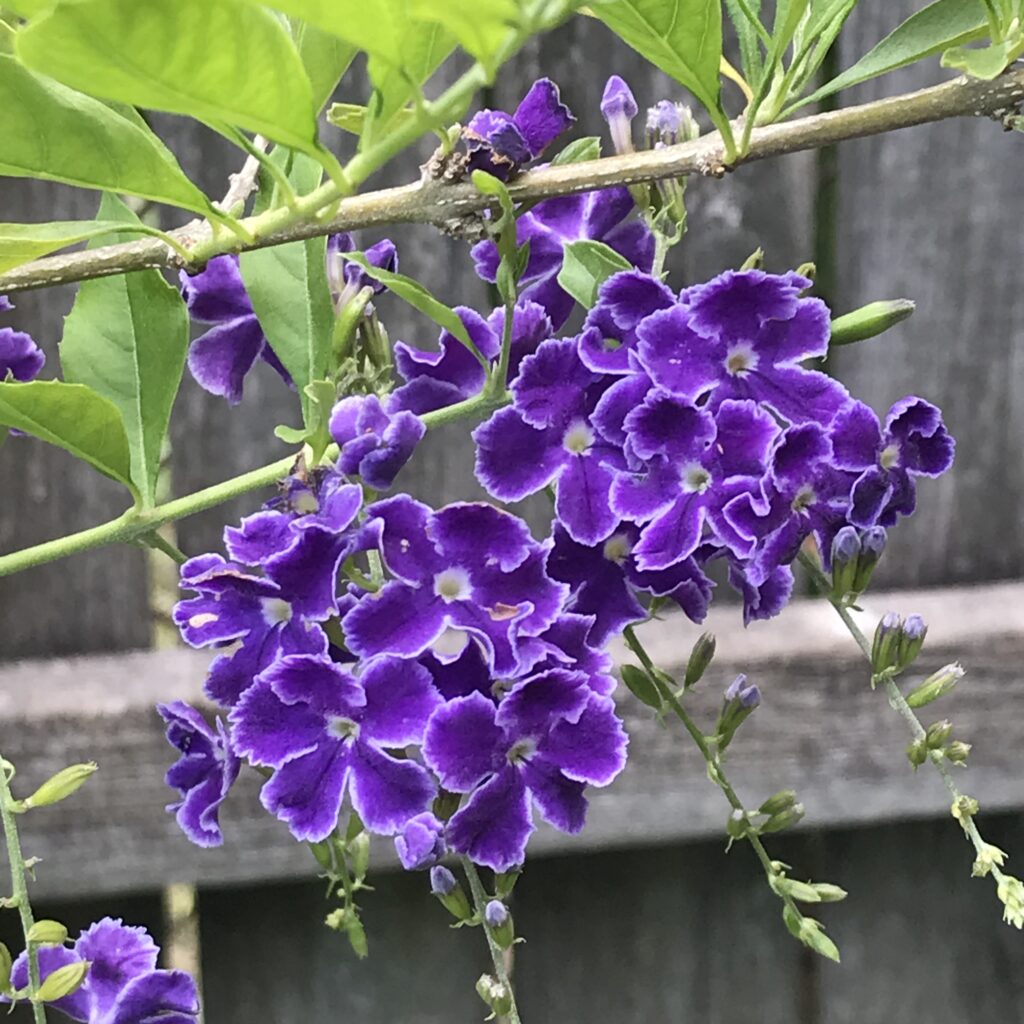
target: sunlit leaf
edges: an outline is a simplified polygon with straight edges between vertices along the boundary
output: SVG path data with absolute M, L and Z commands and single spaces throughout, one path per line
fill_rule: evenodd
M 314 108 L 319 112 L 327 102 L 358 51 L 357 47 L 318 27 L 307 23 L 297 23 L 293 29 L 293 33 L 300 57 L 311 83 Z
M 464 49 L 478 60 L 484 67 L 493 72 L 495 60 L 510 31 L 517 21 L 519 12 L 514 0 L 410 0 L 410 12 L 416 17 L 442 24 L 452 33 Z
M 599 287 L 614 274 L 631 268 L 631 264 L 617 252 L 603 243 L 591 240 L 581 240 L 565 244 L 563 263 L 557 278 L 559 285 L 585 308 L 590 309 L 595 304 Z
M 103 221 L 64 221 L 35 224 L 0 223 L 0 273 L 95 236 L 120 230 L 122 226 L 115 222 Z

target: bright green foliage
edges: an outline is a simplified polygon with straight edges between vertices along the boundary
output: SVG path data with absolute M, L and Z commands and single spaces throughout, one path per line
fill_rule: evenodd
M 358 51 L 355 46 L 314 25 L 298 22 L 293 25 L 293 36 L 312 88 L 314 110 L 320 111 L 327 102 Z
M 573 141 L 566 145 L 551 161 L 552 165 L 566 164 L 598 159 L 601 155 L 601 139 L 596 136 L 588 136 Z
M 135 492 L 131 479 L 131 463 L 128 441 L 119 412 L 112 403 L 84 385 L 53 381 L 35 381 L 28 383 L 0 383 L 0 425 L 19 430 L 64 449 Z
M 145 505 L 153 504 L 161 455 L 172 407 L 182 376 L 189 339 L 188 317 L 181 295 L 156 269 L 83 282 L 65 326 L 60 351 L 64 380 L 84 384 L 119 408 L 131 453 L 131 477 Z M 101 204 L 100 215 L 129 224 L 138 223 L 136 216 L 116 198 L 107 194 Z M 106 244 L 110 239 L 98 238 L 93 244 Z
M 719 71 L 722 48 L 721 8 L 719 0 L 613 0 L 592 5 L 593 13 L 639 53 L 690 90 L 707 109 L 718 127 L 725 133 L 729 132 L 727 119 L 720 105 Z
M 610 277 L 622 270 L 632 269 L 630 263 L 623 257 L 604 243 L 590 240 L 579 240 L 565 245 L 563 263 L 558 275 L 558 284 L 586 309 L 592 308 L 596 301 L 599 288 Z
M 763 60 L 758 39 L 765 32 L 758 19 L 760 14 L 761 0 L 746 0 L 745 4 L 737 0 L 724 0 L 726 10 L 735 29 L 740 51 L 741 67 L 748 82 L 755 86 L 760 80 L 763 68 Z
M 975 78 L 986 80 L 992 80 L 1002 73 L 1014 60 L 1024 52 L 1024 33 L 1019 29 L 1008 38 L 981 48 L 971 48 L 964 46 L 958 46 L 945 52 L 941 59 L 942 66 L 961 71 Z
M 904 22 L 851 67 L 800 102 L 797 106 L 806 105 L 862 82 L 882 75 L 965 42 L 979 38 L 987 31 L 988 24 L 982 0 L 936 0 Z
M 44 12 L 53 5 L 54 0 L 5 0 L 3 7 L 24 18 L 29 18 Z
M 495 71 L 495 62 L 505 41 L 518 18 L 518 9 L 514 0 L 410 0 L 410 11 L 414 16 L 442 24 L 453 33 L 463 48 L 480 62 L 490 75 Z
M 270 345 L 292 378 L 300 394 L 308 423 L 309 401 L 304 389 L 310 382 L 327 376 L 330 354 L 333 313 L 326 276 L 326 239 L 319 237 L 243 253 L 240 259 L 241 272 L 255 311 Z M 279 149 L 271 155 L 286 171 L 289 180 L 298 192 L 308 192 L 319 185 L 322 173 L 320 165 L 304 155 Z M 267 202 L 264 195 L 256 211 Z
M 120 226 L 116 222 L 102 221 L 63 221 L 34 224 L 0 223 L 0 273 L 68 246 L 96 236 L 118 230 Z
M 241 0 L 84 0 L 59 6 L 18 33 L 17 52 L 25 64 L 68 85 L 100 97 L 148 108 L 189 115 L 214 124 L 227 123 L 299 149 L 313 151 L 316 143 L 316 123 L 310 83 L 287 29 L 273 13 Z
M 188 180 L 172 155 L 140 119 L 134 120 L 102 102 L 28 70 L 13 57 L 0 55 L 0 136 L 4 141 L 0 153 L 0 174 L 48 179 L 90 188 L 114 190 L 204 213 L 210 205 L 201 191 Z

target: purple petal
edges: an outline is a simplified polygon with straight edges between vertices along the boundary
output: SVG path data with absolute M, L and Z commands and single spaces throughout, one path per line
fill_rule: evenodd
M 470 350 L 448 331 L 441 331 L 438 351 L 431 352 L 413 348 L 402 342 L 397 342 L 394 347 L 395 366 L 406 381 L 425 376 L 454 385 L 466 397 L 479 391 L 485 380 L 484 370 Z M 487 323 L 478 313 L 465 307 L 456 307 L 455 310 L 481 354 L 490 359 L 495 358 L 500 350 L 500 342 Z
M 361 739 L 389 747 L 400 747 L 421 742 L 430 715 L 443 701 L 433 684 L 431 674 L 425 667 L 414 661 L 384 656 L 371 662 L 364 670 L 360 680 L 365 690 L 366 705 L 359 718 Z
M 564 425 L 584 411 L 586 389 L 594 380 L 594 375 L 580 361 L 575 340 L 571 339 L 551 339 L 541 344 L 535 354 L 526 358 L 512 387 L 515 408 L 525 422 L 536 428 Z
M 459 654 L 451 658 L 443 658 L 428 650 L 418 661 L 430 672 L 434 686 L 446 701 L 475 692 L 478 692 L 486 696 L 490 694 L 491 684 L 491 673 L 487 662 L 479 643 L 469 640 Z
M 540 430 L 525 423 L 515 409 L 508 407 L 494 413 L 491 418 L 473 431 L 472 437 L 476 445 L 476 477 L 491 495 L 503 501 L 517 501 L 541 489 L 553 479 L 565 463 L 567 455 L 561 444 L 561 430 Z
M 255 763 L 275 768 L 313 752 L 326 738 L 324 717 L 305 704 L 286 704 L 277 696 L 268 680 L 262 678 L 252 685 L 241 697 L 238 704 L 228 715 L 232 728 L 232 743 L 236 753 Z
M 610 494 L 611 507 L 617 516 L 631 522 L 642 523 L 647 522 L 666 510 L 679 498 L 682 491 L 682 477 L 676 466 L 663 458 L 651 462 L 646 471 L 641 473 L 621 472 L 616 474 Z
M 386 653 L 410 657 L 415 657 L 424 652 L 443 632 L 448 616 L 448 605 L 427 586 L 417 588 L 400 581 L 390 581 L 376 594 L 366 596 L 343 617 L 342 625 L 349 650 L 358 657 L 367 658 Z
M 408 411 L 418 416 L 455 404 L 467 397 L 460 388 L 446 381 L 437 380 L 423 375 L 415 378 L 392 392 L 390 406 L 395 411 Z
M 444 824 L 431 812 L 425 812 L 415 816 L 406 822 L 394 840 L 396 852 L 405 870 L 423 870 L 437 864 L 447 853 L 444 837 Z
M 500 768 L 507 746 L 504 731 L 495 723 L 495 708 L 493 703 L 477 691 L 464 697 L 457 697 L 435 711 L 428 722 L 423 742 L 422 752 L 425 762 L 437 775 L 442 786 L 450 791 L 463 793 L 471 791 L 488 775 Z
M 560 669 L 552 669 L 516 684 L 501 701 L 497 709 L 496 721 L 506 732 L 510 739 L 543 736 L 560 720 L 577 721 L 586 707 L 591 695 L 586 676 L 582 673 Z
M 29 334 L 6 327 L 0 329 L 0 382 L 11 376 L 15 381 L 28 382 L 36 378 L 45 364 L 45 355 Z
M 345 744 L 335 741 L 325 741 L 313 751 L 283 765 L 263 787 L 260 794 L 261 803 L 268 811 L 286 823 L 295 839 L 318 842 L 330 835 L 337 825 L 349 772 L 350 755 Z
M 803 279 L 770 274 L 758 270 L 726 271 L 703 286 L 691 301 L 690 306 L 694 317 L 693 328 L 707 338 L 723 338 L 732 341 L 753 340 L 764 323 L 770 320 L 789 320 L 796 312 L 800 287 L 808 287 L 810 283 Z
M 392 835 L 399 831 L 410 819 L 428 808 L 436 793 L 436 786 L 425 769 L 414 761 L 391 757 L 360 739 L 354 743 L 351 760 L 351 802 L 368 830 L 378 835 Z
M 615 713 L 614 701 L 592 694 L 587 705 L 577 721 L 564 720 L 558 723 L 540 743 L 538 751 L 547 760 L 557 765 L 568 778 L 598 786 L 606 786 L 612 782 L 625 765 L 628 738 L 621 722 Z
M 545 821 L 564 832 L 575 834 L 582 830 L 585 823 L 587 803 L 584 793 L 585 787 L 583 783 L 568 779 L 556 766 L 538 756 L 525 762 L 520 769 L 524 780 Z
M 807 423 L 789 428 L 780 436 L 772 461 L 771 476 L 776 485 L 788 494 L 793 492 L 812 478 L 819 464 L 831 458 L 832 449 L 828 434 L 819 424 Z
M 643 529 L 640 541 L 633 550 L 638 568 L 645 570 L 666 568 L 691 555 L 699 544 L 707 506 L 698 494 L 684 494 L 668 509 L 651 522 Z
M 780 566 L 773 570 L 766 580 L 758 586 L 753 585 L 746 577 L 742 570 L 735 566 L 730 566 L 729 581 L 743 595 L 744 605 L 744 623 L 771 618 L 779 614 L 788 602 L 793 586 L 794 580 L 792 570 L 787 566 Z
M 585 210 L 585 220 L 583 236 L 607 241 L 607 235 L 631 213 L 634 207 L 634 200 L 628 189 L 622 185 L 597 190 L 588 194 Z
M 524 562 L 535 545 L 526 523 L 512 514 L 482 502 L 470 503 L 449 504 L 435 515 L 432 528 L 432 536 L 443 558 L 450 564 L 464 565 L 470 568 L 495 565 L 504 572 L 513 570 Z
M 357 717 L 367 702 L 361 683 L 325 654 L 295 654 L 280 658 L 261 674 L 261 681 L 269 683 L 275 695 L 286 705 L 307 705 L 322 718 L 328 719 L 333 716 Z
M 261 327 L 254 314 L 219 324 L 195 340 L 188 350 L 188 364 L 192 375 L 204 390 L 227 399 L 230 404 L 238 404 L 242 399 L 244 379 L 265 346 L 265 338 Z
M 543 78 L 534 83 L 515 111 L 513 118 L 528 146 L 533 157 L 539 156 L 548 145 L 575 122 L 575 118 L 565 104 L 561 101 L 558 87 L 549 78 Z
M 669 308 L 675 304 L 675 297 L 669 288 L 656 278 L 646 273 L 638 271 L 621 271 L 604 282 L 598 291 L 598 303 L 607 310 L 612 320 L 618 328 L 628 331 L 634 330 L 642 320 L 656 311 Z
M 157 970 L 133 979 L 121 990 L 110 1016 L 104 1019 L 104 1024 L 149 1024 L 154 1021 L 163 1024 L 194 1024 L 200 1011 L 197 989 L 193 978 L 182 970 Z
M 510 351 L 509 380 L 513 380 L 517 377 L 522 360 L 535 352 L 542 342 L 550 338 L 553 332 L 550 320 L 542 306 L 529 300 L 520 300 L 515 307 L 514 313 Z M 487 320 L 496 337 L 502 338 L 504 329 L 505 315 L 505 307 L 501 306 L 495 309 Z
M 531 820 L 528 793 L 518 770 L 508 765 L 483 786 L 475 791 L 467 803 L 450 819 L 447 835 L 449 846 L 457 852 L 467 855 L 473 862 L 490 868 L 495 871 L 505 871 L 523 862 L 529 837 L 534 828 Z
M 799 363 L 803 359 L 823 357 L 827 354 L 831 331 L 830 311 L 822 300 L 815 298 L 800 298 L 794 315 L 790 319 L 771 320 L 763 325 L 754 347 L 775 365 Z
M 368 519 L 379 519 L 383 524 L 381 551 L 388 569 L 397 576 L 411 583 L 432 579 L 435 574 L 445 567 L 432 538 L 434 515 L 430 507 L 404 494 L 369 505 L 366 511 Z
M 239 268 L 237 255 L 214 256 L 201 272 L 192 276 L 181 270 L 179 277 L 182 291 L 191 318 L 200 322 L 218 324 L 253 315 L 253 308 L 247 294 Z
M 292 516 L 276 511 L 262 511 L 241 519 L 239 527 L 227 527 L 224 532 L 225 545 L 231 559 L 250 565 L 260 565 L 292 544 L 295 538 L 290 528 Z
M 861 528 L 866 528 L 876 524 L 884 508 L 892 495 L 892 485 L 889 472 L 872 465 L 862 473 L 853 486 L 850 498 L 850 506 L 847 517 L 850 523 Z
M 76 992 L 47 1004 L 76 1021 L 85 1022 L 93 1020 L 90 1014 L 91 1001 L 86 982 Z M 41 980 L 45 980 L 53 972 L 66 965 L 78 962 L 82 959 L 73 950 L 60 946 L 42 946 L 37 951 L 37 961 L 39 965 Z M 14 961 L 11 971 L 10 983 L 17 991 L 27 988 L 29 979 L 27 954 L 23 951 Z M 8 1002 L 7 996 L 0 996 L 0 1002 Z
M 591 417 L 591 422 L 600 434 L 610 443 L 622 447 L 626 441 L 625 418 L 641 403 L 652 386 L 650 379 L 644 373 L 635 373 L 627 376 L 613 384 L 600 398 Z
M 775 367 L 768 374 L 753 370 L 744 376 L 734 396 L 740 398 L 752 398 L 765 404 L 791 423 L 813 422 L 828 425 L 850 400 L 849 393 L 840 383 L 825 374 L 796 367 Z M 723 390 L 722 397 L 728 393 Z
M 120 920 L 107 917 L 97 922 L 81 933 L 74 946 L 74 957 L 89 961 L 91 966 L 84 986 L 91 1002 L 91 1019 L 101 1019 L 111 1010 L 121 991 L 131 980 L 150 973 L 156 968 L 159 949 L 145 928 L 126 926 Z
M 399 472 L 410 459 L 415 449 L 426 433 L 426 427 L 416 415 L 407 411 L 399 411 L 383 432 L 380 446 L 365 456 L 359 463 L 359 475 L 367 486 L 378 491 L 386 490 L 391 486 Z
M 715 385 L 724 373 L 721 355 L 708 343 L 707 339 L 693 330 L 689 310 L 685 307 L 677 305 L 653 314 L 642 322 L 637 329 L 639 358 L 651 379 L 666 389 L 687 398 L 695 399 Z
M 650 272 L 653 266 L 655 251 L 655 242 L 654 235 L 642 220 L 632 220 L 618 225 L 602 239 L 607 245 L 622 256 L 633 266 L 646 273 Z
M 619 518 L 610 507 L 610 491 L 615 478 L 612 470 L 593 452 L 569 458 L 565 469 L 559 479 L 555 506 L 558 519 L 563 523 L 572 538 L 583 544 L 594 544 L 607 538 L 618 524 Z
M 266 567 L 269 577 L 281 587 L 281 592 L 288 595 L 288 600 L 295 615 L 304 619 L 323 621 L 337 612 L 337 578 L 342 560 L 349 552 L 348 539 L 323 529 L 306 529 L 300 531 L 297 541 L 289 548 L 268 560 Z
M 715 443 L 717 474 L 724 478 L 738 475 L 759 476 L 765 471 L 769 450 L 781 431 L 771 415 L 752 401 L 729 400 L 721 402 L 715 413 L 716 432 Z
M 710 414 L 688 401 L 662 389 L 654 389 L 645 396 L 644 403 L 628 414 L 623 424 L 633 450 L 638 457 L 647 460 L 659 455 L 667 457 L 676 462 L 689 462 L 698 460 L 715 440 L 716 432 L 715 421 Z

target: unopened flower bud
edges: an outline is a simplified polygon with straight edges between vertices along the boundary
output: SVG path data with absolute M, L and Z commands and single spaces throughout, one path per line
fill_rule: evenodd
M 727 818 L 726 827 L 726 832 L 730 839 L 742 839 L 747 835 L 749 828 L 749 822 L 746 813 L 742 810 L 738 809 L 734 809 Z
M 782 790 L 770 797 L 762 803 L 758 809 L 758 813 L 764 814 L 769 816 L 780 813 L 789 809 L 796 803 L 796 793 L 792 790 Z
M 394 840 L 395 848 L 403 867 L 407 870 L 422 870 L 436 866 L 447 851 L 444 835 L 444 825 L 436 815 L 430 812 L 423 812 L 409 820 Z
M 822 901 L 819 893 L 814 885 L 787 878 L 776 881 L 777 888 L 799 902 L 812 903 L 818 903 Z
M 801 919 L 798 937 L 803 943 L 818 954 L 826 957 L 838 963 L 840 958 L 838 949 L 835 944 L 824 932 L 820 922 L 807 917 Z
M 58 968 L 48 975 L 42 982 L 37 992 L 37 998 L 43 1002 L 53 1002 L 71 994 L 78 990 L 85 979 L 91 965 L 89 961 L 76 961 Z
M 817 893 L 821 902 L 839 902 L 846 898 L 848 894 L 846 890 L 837 885 L 830 883 L 814 883 L 813 887 Z
M 805 815 L 804 804 L 797 802 L 786 809 L 771 816 L 758 828 L 761 833 L 773 833 L 781 831 L 798 823 Z
M 874 570 L 882 555 L 886 546 L 887 534 L 883 527 L 875 526 L 863 531 L 860 536 L 861 548 L 853 584 L 853 593 L 862 594 L 867 588 Z
M 348 852 L 352 874 L 356 881 L 361 881 L 365 879 L 369 867 L 370 851 L 370 838 L 367 832 L 363 831 L 348 842 Z
M 993 867 L 1001 867 L 1005 864 L 1006 852 L 991 844 L 983 843 L 973 864 L 972 877 L 986 877 L 991 871 Z
M 458 888 L 458 883 L 450 870 L 443 865 L 436 865 L 430 869 L 430 881 L 432 894 L 439 897 L 448 896 Z
M 684 688 L 689 689 L 700 680 L 711 663 L 716 651 L 716 640 L 714 634 L 705 631 L 699 636 L 692 649 L 687 661 L 684 678 Z
M 716 726 L 715 734 L 719 750 L 723 750 L 728 746 L 740 725 L 759 705 L 761 700 L 760 692 L 756 685 L 747 683 L 747 676 L 740 674 L 730 685 L 725 692 L 723 703 Z
M 611 75 L 606 84 L 600 106 L 602 115 L 608 124 L 611 137 L 616 153 L 621 154 L 633 152 L 634 148 L 631 132 L 631 122 L 638 112 L 637 103 L 627 83 L 617 75 Z
M 496 893 L 499 899 L 507 899 L 512 893 L 518 880 L 522 873 L 522 867 L 517 867 L 507 871 L 495 874 L 495 887 Z
M 1024 927 L 1024 883 L 1012 876 L 1004 875 L 999 881 L 997 887 L 997 896 L 1004 905 L 1004 911 L 1003 918 L 1004 922 L 1020 930 Z
M 74 765 L 64 768 L 45 782 L 31 795 L 21 802 L 22 808 L 26 810 L 36 807 L 48 806 L 61 801 L 75 793 L 99 767 L 94 761 Z
M 431 891 L 448 911 L 459 921 L 469 921 L 473 915 L 467 896 L 457 882 L 451 871 L 442 865 L 436 865 L 430 870 Z
M 814 262 L 809 261 L 798 265 L 795 271 L 796 275 L 808 279 L 813 283 L 817 275 L 817 268 Z
M 647 111 L 646 123 L 649 148 L 674 145 L 678 143 L 695 139 L 699 136 L 699 128 L 688 106 L 666 100 L 661 100 Z
M 62 923 L 52 920 L 40 920 L 33 923 L 26 937 L 29 943 L 40 945 L 62 945 L 68 937 L 68 930 Z
M 875 673 L 880 673 L 896 665 L 896 649 L 900 638 L 902 621 L 899 615 L 894 612 L 888 612 L 883 617 L 876 628 L 872 648 L 872 668 Z
M 971 748 L 971 744 L 958 740 L 949 744 L 943 751 L 946 758 L 952 763 L 958 765 L 964 765 L 968 758 Z
M 907 746 L 907 757 L 915 770 L 919 767 L 924 764 L 928 756 L 928 748 L 926 742 L 921 739 L 916 739 Z
M 832 321 L 830 345 L 845 345 L 868 339 L 882 333 L 912 315 L 915 309 L 915 302 L 905 299 L 897 299 L 874 302 L 837 318 Z
M 514 931 L 512 918 L 505 904 L 499 900 L 495 899 L 488 902 L 484 911 L 484 920 L 498 946 L 503 949 L 509 948 L 514 943 Z
M 861 540 L 857 528 L 845 525 L 836 535 L 833 541 L 831 552 L 832 580 L 832 596 L 841 600 L 854 591 L 854 583 L 858 569 L 858 561 L 861 550 Z
M 739 269 L 740 271 L 755 270 L 763 269 L 765 261 L 765 254 L 763 248 L 759 246 L 744 260 Z
M 930 750 L 936 750 L 942 747 L 950 737 L 953 728 L 952 723 L 948 720 L 943 720 L 934 723 L 927 728 L 926 732 L 925 743 Z
M 911 614 L 904 620 L 897 648 L 896 658 L 899 669 L 904 669 L 913 663 L 922 649 L 927 632 L 927 626 L 921 616 L 916 614 Z
M 954 662 L 941 668 L 926 679 L 917 687 L 908 694 L 906 698 L 908 705 L 913 708 L 921 708 L 951 691 L 964 674 L 964 670 L 960 664 Z
M 962 795 L 951 805 L 951 815 L 960 823 L 966 832 L 968 825 L 970 819 L 977 815 L 980 805 L 976 799 L 966 795 Z
M 476 983 L 476 990 L 479 996 L 492 1011 L 495 1016 L 501 1017 L 506 1016 L 512 1009 L 512 996 L 507 987 L 491 975 L 483 974 Z

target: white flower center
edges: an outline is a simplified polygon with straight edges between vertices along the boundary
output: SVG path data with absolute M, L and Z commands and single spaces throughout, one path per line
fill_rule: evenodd
M 457 567 L 453 567 L 436 574 L 434 581 L 434 593 L 448 603 L 455 601 L 466 599 L 470 592 L 470 586 L 468 574 L 465 570 Z
M 900 449 L 898 444 L 892 443 L 882 450 L 879 459 L 881 468 L 888 470 L 898 466 L 900 458 Z
M 303 491 L 293 502 L 293 506 L 296 512 L 301 515 L 316 513 L 319 509 L 319 504 L 315 495 L 309 491 Z
M 278 598 L 263 598 L 262 603 L 264 620 L 270 625 L 287 624 L 291 619 L 293 614 L 291 605 L 285 600 Z
M 711 475 L 707 469 L 699 463 L 694 462 L 688 464 L 682 469 L 681 482 L 684 493 L 704 494 L 710 486 L 712 481 Z
M 568 428 L 563 440 L 563 446 L 570 453 L 579 455 L 585 453 L 594 442 L 594 433 L 584 421 L 577 421 Z
M 791 507 L 793 511 L 799 513 L 817 501 L 817 496 L 813 488 L 808 484 L 804 484 L 797 492 L 793 499 Z
M 524 738 L 513 745 L 506 756 L 510 765 L 518 765 L 523 763 L 528 760 L 536 750 L 536 741 L 531 738 Z
M 603 554 L 606 559 L 616 564 L 622 564 L 631 552 L 631 545 L 628 537 L 624 534 L 614 534 L 605 541 L 603 549 Z
M 756 368 L 758 361 L 758 356 L 749 344 L 745 343 L 732 347 L 727 353 L 724 365 L 727 372 L 733 376 L 741 376 Z
M 333 716 L 328 719 L 327 726 L 327 731 L 330 735 L 343 740 L 345 739 L 358 737 L 360 729 L 359 725 L 351 719 L 340 716 Z

